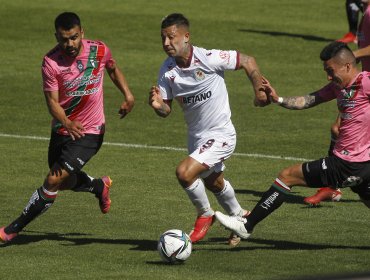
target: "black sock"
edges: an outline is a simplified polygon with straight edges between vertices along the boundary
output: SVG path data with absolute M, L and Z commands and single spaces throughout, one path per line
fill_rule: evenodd
M 350 32 L 351 32 L 356 35 L 357 32 L 358 20 L 359 13 L 361 9 L 361 1 L 351 0 L 347 0 L 346 3 L 346 8 L 347 18 L 349 26 Z
M 8 226 L 4 230 L 6 234 L 16 233 L 20 232 L 24 227 L 38 216 L 44 212 L 53 204 L 56 197 L 56 193 L 50 193 L 46 191 L 43 187 L 41 187 L 35 191 L 31 197 L 27 205 L 24 209 L 21 215 Z
M 99 178 L 97 179 L 93 179 L 90 177 L 84 172 L 80 171 L 80 172 L 76 174 L 76 185 L 70 190 L 77 192 L 88 192 L 92 193 L 96 195 L 100 195 L 102 193 L 104 186 L 103 180 Z
M 278 179 L 277 178 L 270 188 L 270 189 L 265 192 L 260 200 L 255 207 L 247 217 L 247 222 L 245 226 L 248 232 L 252 232 L 255 225 L 264 219 L 279 207 L 282 205 L 290 191 L 290 188 L 286 186 L 283 182 Z

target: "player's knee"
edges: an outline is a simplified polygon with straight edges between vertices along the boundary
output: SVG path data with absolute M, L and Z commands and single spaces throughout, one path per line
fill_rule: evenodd
M 291 185 L 291 182 L 293 178 L 293 173 L 291 169 L 290 168 L 286 168 L 284 169 L 279 173 L 278 178 L 287 185 Z
M 44 183 L 44 187 L 48 190 L 53 191 L 57 190 L 61 182 L 59 177 L 49 174 L 46 178 Z
M 191 183 L 193 179 L 191 173 L 189 172 L 187 168 L 185 168 L 181 165 L 177 167 L 176 172 L 176 176 L 178 180 L 182 186 L 186 187 Z

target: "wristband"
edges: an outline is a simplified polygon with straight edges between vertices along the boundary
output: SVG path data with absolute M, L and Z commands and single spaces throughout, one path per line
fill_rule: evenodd
M 280 105 L 283 103 L 283 97 L 278 97 L 277 104 Z

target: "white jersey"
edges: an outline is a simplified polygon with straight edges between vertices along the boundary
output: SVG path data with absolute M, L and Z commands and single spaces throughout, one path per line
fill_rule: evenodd
M 171 57 L 167 58 L 161 67 L 158 82 L 163 100 L 169 100 L 176 99 L 182 108 L 188 128 L 188 147 L 190 152 L 210 137 L 221 136 L 226 137 L 235 135 L 235 129 L 231 121 L 231 113 L 229 104 L 228 95 L 224 79 L 224 71 L 238 69 L 239 61 L 239 53 L 236 51 L 208 50 L 193 46 L 187 67 L 182 68 L 176 65 L 175 59 Z

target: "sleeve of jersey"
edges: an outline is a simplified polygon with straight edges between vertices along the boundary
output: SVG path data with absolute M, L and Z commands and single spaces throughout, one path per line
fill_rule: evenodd
M 44 58 L 42 66 L 42 70 L 43 88 L 44 91 L 58 91 L 59 89 L 58 82 L 56 76 L 55 70 L 45 58 Z
M 318 91 L 318 95 L 324 102 L 332 100 L 336 98 L 340 92 L 340 90 L 334 83 L 330 83 L 328 84 L 319 90 Z
M 231 50 L 211 50 L 211 54 L 207 56 L 209 65 L 214 69 L 218 71 L 233 70 L 234 70 L 238 69 L 239 65 L 239 54 L 237 51 Z
M 113 57 L 112 56 L 111 52 L 108 46 L 107 45 L 103 45 L 105 46 L 105 51 L 103 63 L 105 63 L 105 67 L 108 68 L 112 68 L 115 64 L 116 63 Z
M 173 99 L 172 90 L 170 86 L 169 81 L 170 80 L 166 75 L 166 71 L 163 71 L 164 67 L 162 67 L 159 74 L 157 83 L 161 93 L 162 98 L 165 100 L 171 100 Z

